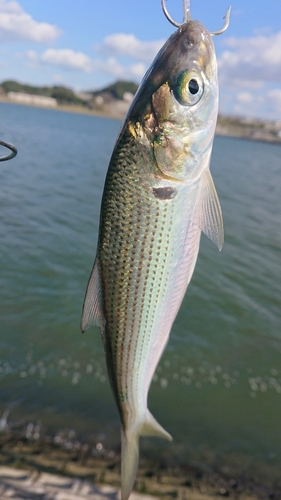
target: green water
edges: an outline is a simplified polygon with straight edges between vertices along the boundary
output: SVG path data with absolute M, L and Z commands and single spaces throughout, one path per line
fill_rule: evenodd
M 102 188 L 110 155 L 121 123 L 108 119 L 0 103 L 0 137 L 18 146 L 19 155 L 12 161 L 0 166 L 0 416 L 9 409 L 7 426 L 41 422 L 44 432 L 59 432 L 63 429 L 72 429 L 85 440 L 90 434 L 109 448 L 119 443 L 119 420 L 108 384 L 99 332 L 93 329 L 82 335 L 79 330 L 80 315 L 86 284 L 95 253 Z M 280 232 L 281 210 L 281 146 L 219 137 L 215 138 L 211 168 L 223 210 L 225 229 L 225 244 L 221 254 L 203 235 L 198 261 L 192 281 L 172 330 L 170 341 L 153 381 L 149 399 L 150 409 L 157 419 L 175 437 L 172 444 L 153 439 L 143 441 L 143 453 L 169 453 L 173 460 L 203 460 L 219 464 L 226 463 L 244 470 L 259 464 L 280 466 L 281 462 L 281 239 Z

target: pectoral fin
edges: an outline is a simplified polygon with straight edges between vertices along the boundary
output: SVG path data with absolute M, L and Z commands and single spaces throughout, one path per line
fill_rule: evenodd
M 221 250 L 224 242 L 224 234 L 222 214 L 219 200 L 209 168 L 203 172 L 200 180 L 199 191 L 195 211 L 195 219 L 198 226 L 206 235 L 209 238 L 217 245 L 219 250 Z
M 100 259 L 96 258 L 88 283 L 84 301 L 81 322 L 81 331 L 83 332 L 92 325 L 99 326 L 102 330 L 105 322 L 102 307 L 102 293 L 101 289 L 100 268 L 99 260 Z

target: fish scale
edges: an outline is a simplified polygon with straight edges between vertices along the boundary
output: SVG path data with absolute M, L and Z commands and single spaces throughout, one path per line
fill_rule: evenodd
M 147 403 L 147 392 L 150 381 L 147 375 L 151 370 L 152 363 L 149 354 L 155 342 L 155 330 L 159 321 L 158 308 L 162 313 L 162 323 L 166 323 L 167 312 L 173 318 L 167 321 L 172 322 L 178 308 L 178 293 L 187 286 L 181 276 L 190 266 L 188 260 L 182 258 L 184 254 L 184 247 L 191 248 L 191 259 L 196 259 L 198 248 L 187 247 L 185 240 L 186 226 L 183 232 L 182 246 L 178 237 L 172 244 L 170 236 L 172 232 L 178 233 L 175 222 L 175 214 L 178 205 L 184 201 L 180 197 L 168 201 L 158 200 L 153 194 L 152 184 L 155 179 L 150 179 L 150 183 L 144 183 L 143 176 L 144 163 L 136 163 L 133 159 L 142 156 L 139 146 L 128 131 L 123 136 L 113 158 L 105 185 L 102 207 L 100 238 L 98 256 L 101 266 L 104 312 L 107 322 L 105 329 L 107 361 L 111 381 L 124 424 L 134 420 L 134 409 L 137 405 L 139 410 L 145 412 Z M 177 270 L 176 279 L 171 275 L 171 269 L 175 268 L 174 255 L 175 241 L 178 247 L 178 254 L 182 252 L 181 265 Z M 172 298 L 166 296 L 170 281 L 174 281 Z M 189 205 L 193 201 L 191 195 L 190 200 L 185 201 L 185 205 Z M 163 306 L 168 309 L 163 314 Z M 142 162 L 149 161 L 145 157 Z
M 150 345 L 152 329 L 157 304 L 167 285 L 167 279 L 163 280 L 165 266 L 173 257 L 169 249 L 169 235 L 173 222 L 173 211 L 163 208 L 163 202 L 159 201 L 142 186 L 141 169 L 133 162 L 123 161 L 122 156 L 119 162 L 113 161 L 105 186 L 101 219 L 100 251 L 97 255 L 100 259 L 103 279 L 104 309 L 107 318 L 106 335 L 110 340 L 110 356 L 114 366 L 112 376 L 116 378 L 115 384 L 124 401 L 124 393 L 128 397 L 129 387 L 131 398 L 138 392 L 136 387 L 142 364 Z M 127 149 L 134 154 L 134 149 L 138 149 L 131 136 L 126 136 L 121 143 L 122 151 Z M 110 220 L 111 232 L 103 231 L 103 227 L 108 227 L 107 218 Z M 132 371 L 131 365 L 135 367 L 134 378 L 127 375 Z M 126 197 L 122 196 L 122 191 L 126 191 Z M 115 187 L 121 185 L 121 192 Z M 152 307 L 148 307 L 153 298 Z M 135 182 L 138 175 L 140 182 Z M 115 158 L 119 158 L 117 150 Z M 120 372 L 122 377 L 117 377 Z M 142 314 L 145 309 L 146 315 Z M 115 243 L 113 247 L 111 240 Z
M 220 206 L 209 168 L 218 107 L 217 65 L 211 36 L 198 21 L 189 21 L 171 36 L 159 53 L 140 86 L 126 118 L 116 143 L 109 166 L 102 199 L 99 237 L 96 260 L 90 277 L 84 302 L 81 326 L 82 332 L 92 324 L 99 325 L 102 334 L 109 377 L 121 420 L 122 458 L 121 468 L 122 500 L 127 500 L 132 489 L 137 470 L 139 437 L 143 435 L 157 435 L 168 439 L 172 438 L 152 416 L 147 407 L 148 392 L 153 375 L 168 340 L 171 328 L 193 273 L 199 249 L 201 230 L 221 249 L 223 242 L 223 226 Z

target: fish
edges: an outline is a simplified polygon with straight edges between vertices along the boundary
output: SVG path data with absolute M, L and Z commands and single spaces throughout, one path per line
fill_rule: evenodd
M 171 441 L 171 435 L 160 425 L 147 408 L 147 397 L 153 375 L 168 341 L 171 329 L 194 271 L 199 249 L 201 231 L 222 250 L 224 236 L 222 213 L 218 197 L 210 171 L 210 161 L 218 111 L 218 85 L 216 56 L 211 34 L 199 21 L 190 20 L 181 25 L 170 37 L 159 52 L 140 85 L 123 124 L 111 157 L 105 182 L 101 206 L 98 244 L 93 268 L 87 286 L 81 322 L 82 333 L 91 325 L 97 325 L 100 329 L 105 352 L 108 375 L 121 421 L 121 500 L 127 500 L 132 490 L 138 468 L 140 436 L 159 436 Z

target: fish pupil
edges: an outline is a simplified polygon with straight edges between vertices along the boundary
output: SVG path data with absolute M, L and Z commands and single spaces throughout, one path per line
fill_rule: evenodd
M 198 83 L 195 79 L 191 79 L 189 82 L 188 87 L 191 94 L 193 94 L 193 95 L 198 93 L 199 89 L 199 87 Z

